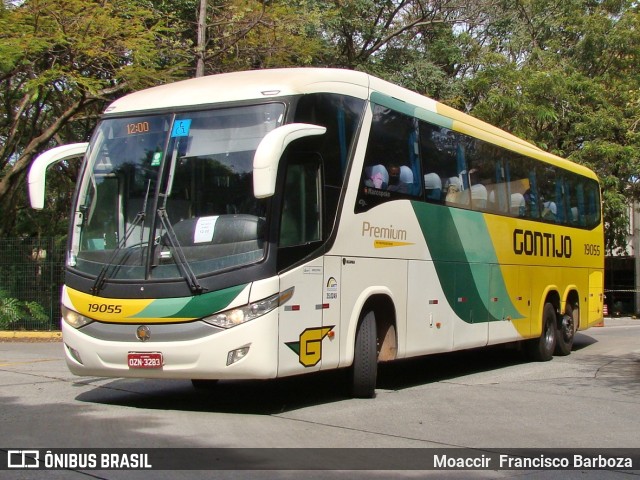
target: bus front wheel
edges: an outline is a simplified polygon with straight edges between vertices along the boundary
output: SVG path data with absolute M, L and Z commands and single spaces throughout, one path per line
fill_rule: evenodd
M 368 311 L 361 319 L 356 334 L 353 364 L 351 368 L 351 392 L 353 397 L 360 398 L 373 398 L 375 395 L 375 389 L 377 378 L 377 335 L 375 315 L 373 311 Z
M 543 319 L 542 332 L 541 337 L 525 341 L 525 346 L 528 356 L 535 361 L 548 361 L 552 359 L 556 344 L 556 336 L 557 326 L 555 308 L 551 303 L 545 303 L 543 311 Z

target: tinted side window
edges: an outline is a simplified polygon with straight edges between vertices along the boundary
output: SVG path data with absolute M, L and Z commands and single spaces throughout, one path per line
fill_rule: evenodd
M 323 169 L 324 183 L 324 213 L 325 237 L 334 223 L 340 194 L 345 175 L 350 151 L 358 130 L 365 103 L 364 100 L 346 96 L 326 93 L 304 95 L 300 98 L 295 109 L 294 122 L 313 124 L 326 127 L 327 131 L 324 135 L 309 137 L 297 143 L 298 149 L 310 152 L 317 152 L 320 156 Z
M 438 126 L 421 121 L 419 139 L 424 175 L 425 201 L 434 203 L 548 222 L 590 228 L 596 227 L 600 220 L 600 196 L 598 182 L 478 139 Z
M 280 229 L 279 247 L 287 247 L 311 243 L 321 239 L 321 210 L 320 173 L 319 162 L 308 161 L 304 163 L 295 163 L 288 165 L 286 175 Z
M 589 228 L 597 226 L 601 219 L 599 186 L 597 182 L 560 168 L 479 139 L 411 117 L 381 106 L 373 105 L 373 123 L 370 132 L 355 212 L 364 211 L 383 202 L 399 198 L 420 198 L 431 203 L 547 222 Z
M 462 190 L 462 182 L 460 174 L 466 167 L 459 162 L 457 153 L 458 145 L 458 135 L 452 130 L 421 122 L 420 127 L 420 145 L 423 163 L 424 177 L 425 199 L 430 202 L 444 203 L 447 197 L 452 201 L 455 195 Z
M 356 212 L 364 211 L 385 201 L 402 198 L 417 198 L 422 196 L 422 188 L 417 120 L 401 113 L 373 104 L 373 121 L 369 137 L 356 207 Z
M 326 127 L 327 131 L 324 135 L 311 137 L 305 142 L 305 149 L 317 151 L 322 157 L 326 172 L 325 184 L 341 187 L 346 169 L 349 151 L 360 121 L 365 100 L 335 94 L 321 93 L 306 95 L 300 98 L 295 110 L 294 122 L 313 124 Z
M 460 134 L 449 129 L 421 122 L 420 127 L 420 143 L 423 163 L 425 196 L 426 201 L 479 210 L 490 210 L 490 195 L 492 191 L 495 202 L 496 171 L 495 166 L 495 148 L 491 145 L 468 136 Z

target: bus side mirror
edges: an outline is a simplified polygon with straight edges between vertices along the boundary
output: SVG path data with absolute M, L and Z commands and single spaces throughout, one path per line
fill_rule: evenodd
M 28 187 L 30 202 L 33 209 L 43 209 L 44 205 L 46 168 L 52 164 L 71 158 L 82 156 L 87 152 L 88 142 L 59 146 L 51 149 L 38 156 L 31 165 L 28 175 Z
M 266 135 L 259 144 L 254 156 L 253 167 L 253 176 L 254 196 L 257 198 L 264 198 L 272 196 L 275 192 L 276 178 L 279 162 L 281 157 L 289 143 L 296 140 L 304 137 L 324 134 L 327 128 L 310 124 L 295 123 L 281 126 L 273 130 Z

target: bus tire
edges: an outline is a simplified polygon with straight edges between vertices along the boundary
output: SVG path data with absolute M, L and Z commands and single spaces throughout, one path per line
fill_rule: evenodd
M 356 334 L 353 363 L 351 369 L 351 392 L 353 397 L 358 398 L 373 398 L 375 395 L 375 390 L 377 378 L 377 336 L 375 316 L 374 311 L 369 311 L 360 320 Z
M 576 319 L 579 318 L 579 311 L 577 307 L 573 309 L 568 303 L 564 314 L 558 323 L 556 333 L 556 338 L 555 355 L 562 356 L 568 356 L 571 352 L 574 339 L 576 327 Z
M 557 326 L 555 308 L 551 303 L 545 303 L 543 311 L 543 326 L 541 336 L 538 338 L 527 340 L 525 344 L 527 354 L 533 361 L 548 361 L 552 359 L 556 344 L 556 336 Z

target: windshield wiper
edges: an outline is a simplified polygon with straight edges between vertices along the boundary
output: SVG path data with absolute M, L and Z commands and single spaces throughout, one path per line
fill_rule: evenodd
M 158 209 L 157 214 L 166 232 L 166 238 L 168 239 L 172 252 L 176 253 L 171 255 L 175 262 L 181 274 L 192 292 L 196 294 L 201 294 L 204 290 L 202 286 L 199 283 L 195 274 L 191 268 L 171 224 L 164 206 Z
M 110 268 L 114 271 L 124 261 L 127 256 L 127 250 L 124 250 L 124 254 L 119 258 L 117 262 L 115 261 L 118 254 L 123 251 L 127 241 L 137 226 L 143 224 L 146 214 L 148 199 L 150 191 L 151 180 L 148 180 L 147 189 L 141 211 L 137 213 L 133 221 L 127 229 L 123 238 L 121 238 L 112 253 L 102 267 L 92 287 L 91 291 L 93 295 L 97 295 L 102 289 L 106 280 L 111 275 L 107 275 Z M 143 235 L 144 228 L 140 228 L 140 241 L 137 245 L 142 246 L 144 240 Z M 142 261 L 145 259 L 141 257 Z
M 195 294 L 199 294 L 203 293 L 204 289 L 199 283 L 195 274 L 191 268 L 169 219 L 166 208 L 168 198 L 171 193 L 179 149 L 180 139 L 177 139 L 174 146 L 169 167 L 169 174 L 165 191 L 159 195 L 162 197 L 162 206 L 158 207 L 156 214 L 160 220 L 163 227 L 166 232 L 166 236 L 169 242 L 172 254 L 171 256 L 191 291 Z

